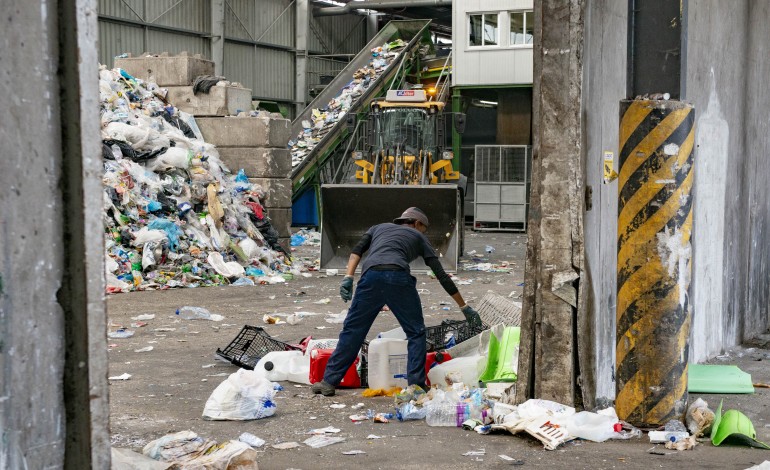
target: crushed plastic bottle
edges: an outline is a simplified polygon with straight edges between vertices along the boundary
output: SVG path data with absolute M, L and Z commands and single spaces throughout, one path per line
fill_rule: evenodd
M 210 313 L 207 309 L 200 307 L 184 306 L 176 310 L 176 315 L 180 316 L 182 319 L 189 320 L 199 319 L 216 321 L 220 321 L 225 318 L 220 315 Z
M 134 335 L 134 331 L 129 330 L 124 328 L 121 328 L 113 332 L 108 333 L 108 337 L 114 339 L 123 339 L 132 337 Z
M 491 254 L 491 253 L 495 252 L 495 248 L 494 247 L 490 245 L 486 245 L 485 247 L 485 251 L 487 254 Z

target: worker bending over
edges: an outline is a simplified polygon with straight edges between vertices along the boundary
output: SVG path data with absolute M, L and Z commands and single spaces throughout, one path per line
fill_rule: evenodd
M 426 335 L 421 303 L 416 287 L 416 280 L 410 273 L 409 263 L 421 256 L 436 276 L 444 289 L 455 301 L 471 325 L 476 326 L 482 323 L 477 312 L 465 302 L 454 283 L 441 265 L 437 255 L 424 234 L 429 228 L 429 219 L 423 211 L 412 206 L 392 222 L 372 226 L 353 249 L 348 262 L 346 275 L 341 284 L 340 295 L 344 301 L 353 300 L 343 325 L 338 344 L 327 364 L 323 380 L 312 385 L 313 393 L 333 396 L 337 385 L 341 382 L 347 370 L 353 363 L 377 315 L 386 304 L 392 311 L 406 335 L 408 342 L 408 360 L 407 381 L 409 385 L 418 385 L 427 391 L 425 370 L 426 352 Z M 354 274 L 363 254 L 368 251 L 368 256 L 362 265 L 362 272 L 354 298 L 352 294 Z

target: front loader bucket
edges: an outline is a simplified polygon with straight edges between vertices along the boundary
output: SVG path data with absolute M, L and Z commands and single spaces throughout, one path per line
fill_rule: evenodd
M 442 265 L 447 272 L 457 272 L 458 248 L 462 227 L 460 199 L 457 184 L 416 185 L 333 184 L 321 186 L 321 254 L 320 267 L 324 269 L 333 268 L 345 270 L 352 249 L 371 226 L 387 222 L 399 217 L 406 208 L 414 206 L 423 210 L 429 218 L 430 226 L 425 234 L 438 255 Z M 411 269 L 427 269 L 421 257 L 411 264 Z

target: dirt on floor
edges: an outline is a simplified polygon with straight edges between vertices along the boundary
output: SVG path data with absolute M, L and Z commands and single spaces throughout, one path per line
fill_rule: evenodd
M 277 411 L 273 417 L 254 421 L 207 421 L 200 416 L 211 392 L 237 367 L 215 359 L 215 350 L 227 346 L 245 324 L 263 327 L 274 338 L 293 343 L 309 335 L 315 338 L 337 338 L 341 325 L 325 321 L 348 307 L 338 296 L 340 276 L 326 276 L 323 272 L 311 271 L 311 275 L 282 284 L 247 287 L 218 287 L 139 292 L 109 296 L 107 303 L 111 330 L 136 322 L 130 318 L 142 314 L 156 314 L 144 327 L 129 328 L 136 332 L 130 339 L 109 339 L 109 376 L 132 374 L 127 381 L 110 380 L 110 426 L 113 446 L 139 450 L 148 442 L 171 432 L 191 430 L 204 437 L 222 442 L 248 431 L 268 442 L 259 451 L 260 469 L 379 468 L 505 468 L 512 464 L 499 456 L 503 454 L 523 463 L 524 468 L 621 469 L 673 468 L 744 469 L 770 459 L 770 452 L 742 447 L 714 447 L 706 442 L 690 451 L 675 452 L 650 444 L 646 436 L 628 441 L 612 441 L 600 444 L 576 440 L 554 451 L 546 451 L 538 441 L 526 436 L 503 434 L 482 435 L 456 428 L 429 427 L 424 421 L 377 423 L 371 421 L 351 422 L 352 406 L 364 402 L 364 408 L 386 413 L 393 410 L 393 398 L 362 398 L 360 389 L 340 390 L 334 398 L 313 395 L 309 386 L 285 382 L 276 397 Z M 465 257 L 459 273 L 459 289 L 471 306 L 491 291 L 518 301 L 522 290 L 526 235 L 514 233 L 480 233 L 467 231 L 465 251 L 476 253 Z M 714 409 L 722 399 L 725 408 L 742 410 L 753 421 L 759 439 L 770 443 L 770 389 L 759 389 L 752 395 L 712 395 L 702 396 Z M 462 319 L 462 314 L 436 280 L 423 273 L 414 273 L 419 287 L 427 326 L 438 324 L 445 319 Z M 752 375 L 754 382 L 770 383 L 770 351 L 759 347 L 739 348 L 713 361 L 737 365 Z M 270 447 L 276 443 L 307 440 L 309 430 L 328 426 L 339 428 L 346 441 L 317 450 L 304 445 L 284 451 Z M 224 321 L 182 320 L 173 313 L 183 305 L 201 306 L 225 317 Z M 298 324 L 265 325 L 262 319 L 265 314 L 289 314 L 297 312 L 315 312 Z M 317 267 L 318 248 L 302 245 L 294 253 L 298 263 Z M 392 314 L 381 313 L 368 335 L 369 339 L 398 325 Z M 469 271 L 481 263 L 510 268 L 510 272 Z M 352 449 L 366 452 L 358 455 L 342 455 Z M 462 455 L 483 449 L 483 455 Z M 335 403 L 344 404 L 345 408 L 330 408 Z M 486 246 L 494 247 L 494 252 L 486 253 Z M 372 434 L 382 438 L 369 439 Z

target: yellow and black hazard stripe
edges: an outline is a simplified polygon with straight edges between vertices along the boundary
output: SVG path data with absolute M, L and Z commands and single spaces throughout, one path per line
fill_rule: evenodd
M 616 379 L 616 410 L 620 418 L 638 426 L 658 426 L 673 418 L 681 418 L 687 402 L 687 364 L 690 323 L 689 289 L 690 269 L 690 242 L 692 222 L 692 204 L 694 124 L 694 110 L 691 105 L 676 101 L 621 101 L 620 147 L 619 156 L 618 237 Z

